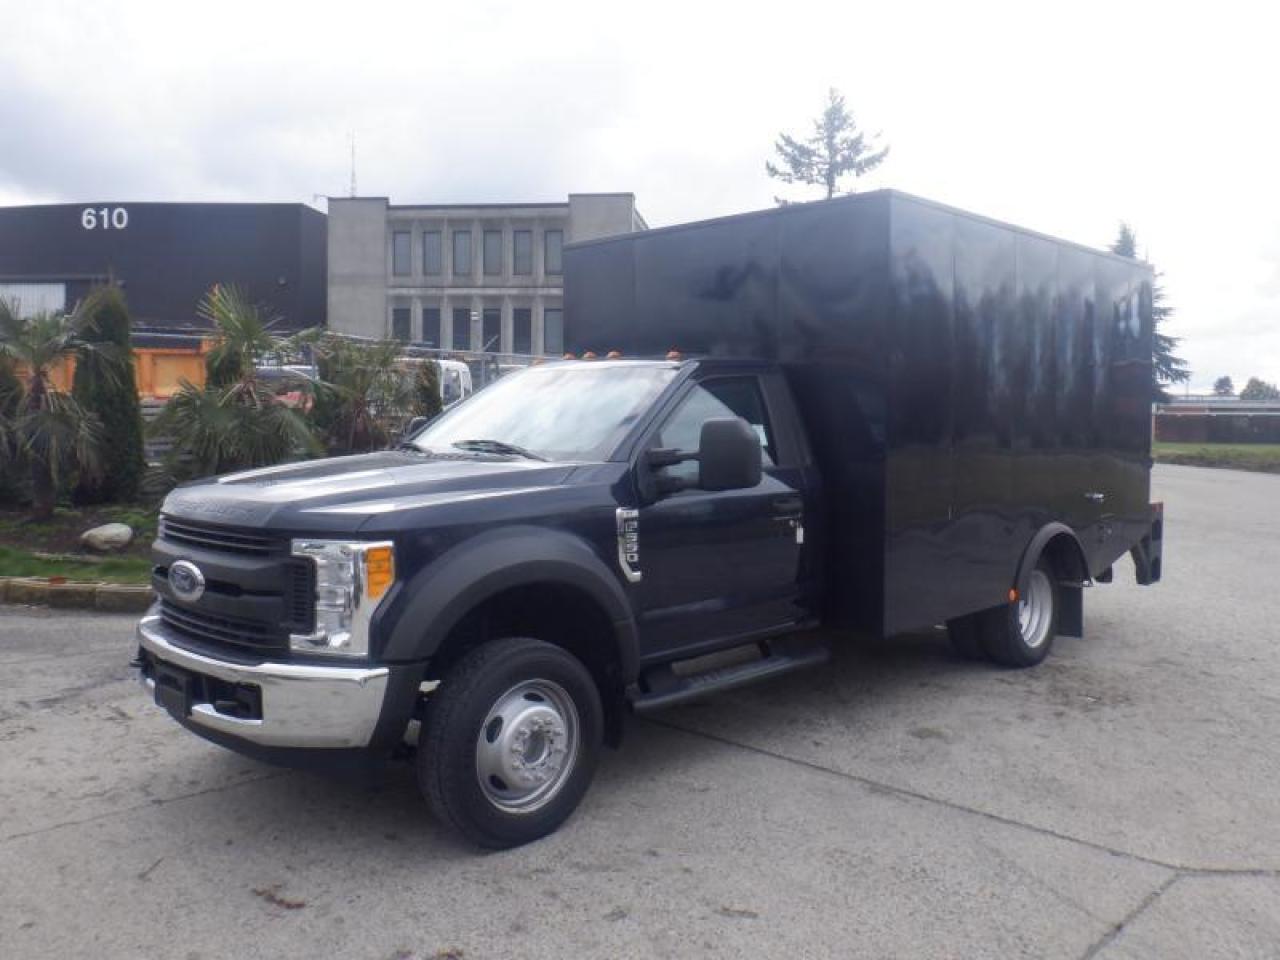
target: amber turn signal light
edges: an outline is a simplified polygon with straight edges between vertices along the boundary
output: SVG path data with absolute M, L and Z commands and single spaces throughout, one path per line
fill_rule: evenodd
M 389 545 L 369 548 L 365 554 L 365 592 L 370 599 L 379 599 L 389 588 L 395 580 L 394 557 L 393 550 Z

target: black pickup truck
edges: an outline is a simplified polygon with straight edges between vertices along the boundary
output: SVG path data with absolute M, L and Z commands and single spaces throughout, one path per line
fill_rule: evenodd
M 820 662 L 848 634 L 890 636 L 945 623 L 958 653 L 1021 668 L 1041 661 L 1057 636 L 1083 633 L 1082 588 L 1111 579 L 1112 563 L 1128 552 L 1142 584 L 1160 578 L 1162 510 L 1150 502 L 1151 277 L 1147 267 L 896 193 L 884 192 L 570 246 L 566 251 L 566 334 L 575 351 L 623 351 L 626 358 L 547 362 L 503 378 L 386 452 L 251 471 L 183 486 L 166 498 L 154 551 L 157 603 L 138 625 L 140 674 L 157 702 L 194 733 L 257 758 L 296 765 L 359 766 L 390 756 L 415 732 L 420 785 L 432 811 L 482 846 L 509 847 L 552 832 L 575 808 L 590 783 L 601 746 L 620 742 L 626 712 L 655 709 Z

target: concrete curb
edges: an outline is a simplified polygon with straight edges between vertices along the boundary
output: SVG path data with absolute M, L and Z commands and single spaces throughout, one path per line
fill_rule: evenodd
M 70 582 L 54 583 L 44 578 L 0 577 L 0 603 L 47 606 L 57 609 L 98 610 L 104 612 L 142 612 L 153 602 L 154 596 L 151 588 L 144 585 L 128 585 L 92 582 Z

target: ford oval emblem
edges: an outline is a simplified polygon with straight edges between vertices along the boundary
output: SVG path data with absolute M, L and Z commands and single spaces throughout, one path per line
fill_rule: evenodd
M 168 582 L 175 595 L 180 599 L 189 602 L 195 602 L 201 597 L 205 589 L 205 578 L 200 569 L 194 564 L 185 560 L 178 560 L 171 565 L 168 572 Z

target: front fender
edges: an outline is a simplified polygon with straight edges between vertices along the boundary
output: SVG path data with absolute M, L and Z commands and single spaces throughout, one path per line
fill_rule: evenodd
M 387 663 L 421 661 L 434 655 L 450 632 L 468 612 L 487 599 L 507 589 L 530 584 L 552 582 L 574 587 L 593 598 L 614 625 L 614 641 L 626 683 L 632 681 L 638 672 L 637 632 L 630 605 L 621 585 L 584 539 L 566 532 L 533 526 L 515 526 L 480 534 L 442 554 L 403 585 L 402 600 L 381 625 L 385 638 L 380 658 Z

